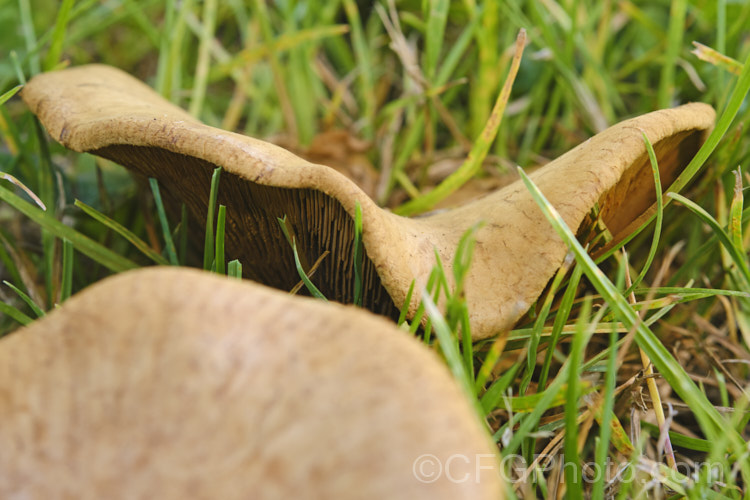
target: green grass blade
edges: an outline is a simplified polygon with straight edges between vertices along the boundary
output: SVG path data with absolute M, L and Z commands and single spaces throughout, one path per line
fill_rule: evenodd
M 603 404 L 601 412 L 601 420 L 600 433 L 596 442 L 595 459 L 597 466 L 597 470 L 604 471 L 609 453 L 608 453 L 612 431 L 612 426 L 606 424 L 616 418 L 614 411 L 614 392 L 617 380 L 617 373 L 618 369 L 617 362 L 617 343 L 618 336 L 616 330 L 612 329 L 609 336 L 609 342 L 610 344 L 606 368 L 604 387 L 604 392 L 602 396 Z M 598 474 L 594 481 L 591 498 L 603 498 L 604 488 L 605 474 Z
M 661 76 L 659 81 L 658 96 L 658 104 L 659 108 L 668 108 L 672 106 L 672 101 L 675 90 L 674 79 L 678 56 L 682 47 L 683 35 L 685 28 L 685 20 L 687 9 L 687 0 L 672 0 L 669 18 L 669 24 L 667 36 L 667 44 L 663 63 L 661 67 Z
M 742 179 L 740 168 L 734 171 L 735 176 L 735 182 L 734 193 L 730 208 L 729 233 L 731 237 L 731 242 L 738 252 L 745 254 L 744 250 L 742 222 L 742 216 L 744 201 Z
M 44 310 L 37 305 L 27 294 L 11 283 L 5 280 L 4 279 L 3 283 L 13 290 L 31 309 L 37 317 L 41 317 L 45 315 Z
M 357 4 L 354 0 L 343 0 L 343 4 L 346 15 L 350 25 L 352 41 L 357 64 L 358 75 L 361 88 L 361 97 L 363 101 L 363 113 L 364 123 L 362 131 L 364 138 L 371 139 L 374 132 L 375 119 L 376 113 L 376 105 L 375 86 L 373 72 L 373 66 L 370 55 L 370 48 L 366 38 Z
M 214 215 L 219 186 L 219 181 L 222 168 L 218 167 L 213 172 L 211 182 L 205 227 L 204 256 L 203 266 L 204 270 L 211 270 L 214 260 L 214 253 L 215 249 L 214 238 Z
M 723 228 L 719 222 L 700 206 L 683 196 L 676 193 L 668 193 L 668 196 L 686 206 L 706 224 L 711 227 L 712 231 L 718 238 L 730 255 L 733 261 L 742 274 L 749 288 L 750 286 L 750 270 L 743 250 L 738 248 L 734 245 L 730 236 Z
M 23 326 L 25 326 L 35 321 L 30 317 L 17 309 L 3 302 L 0 302 L 0 312 L 6 315 L 14 320 Z
M 195 117 L 199 117 L 203 107 L 207 85 L 210 61 L 210 48 L 213 38 L 216 22 L 217 0 L 204 0 L 203 6 L 202 27 L 198 51 L 198 55 L 189 110 L 190 114 Z
M 272 70 L 275 90 L 277 94 L 284 119 L 288 132 L 292 138 L 293 142 L 298 142 L 298 126 L 296 120 L 296 116 L 291 101 L 287 85 L 286 68 L 281 62 L 279 54 L 272 50 L 269 53 L 269 62 Z M 269 13 L 265 0 L 255 0 L 254 4 L 264 43 L 270 47 L 274 46 L 275 42 Z
M 225 274 L 225 254 L 224 250 L 225 232 L 226 206 L 220 204 L 219 207 L 217 219 L 217 223 L 215 247 L 215 272 L 219 274 Z
M 428 4 L 428 11 L 425 38 L 424 69 L 424 73 L 427 79 L 434 84 L 438 62 L 443 43 L 445 30 L 450 4 L 449 0 L 430 0 Z
M 139 267 L 137 264 L 99 244 L 64 224 L 45 212 L 19 197 L 4 187 L 0 185 L 0 199 L 6 202 L 40 226 L 61 239 L 69 239 L 77 250 L 114 272 L 121 272 Z
M 71 10 L 74 4 L 74 0 L 63 0 L 60 6 L 52 36 L 51 44 L 43 65 L 45 71 L 51 71 L 58 63 L 62 54 L 64 39 L 68 24 Z
M 304 283 L 306 287 L 313 297 L 323 300 L 327 302 L 328 300 L 312 282 L 306 273 L 300 261 L 299 255 L 297 249 L 296 242 L 294 238 L 292 238 L 292 247 L 294 255 L 296 269 L 300 278 Z
M 669 188 L 669 191 L 680 192 L 697 173 L 710 155 L 716 148 L 722 138 L 728 130 L 741 107 L 746 96 L 750 90 L 750 53 L 743 64 L 742 71 L 737 80 L 728 103 L 705 142 L 690 162 Z
M 578 450 L 578 414 L 579 398 L 582 393 L 580 385 L 580 370 L 583 354 L 588 338 L 587 332 L 591 309 L 591 298 L 587 297 L 576 322 L 576 328 L 569 357 L 570 368 L 568 372 L 568 382 L 565 403 L 565 421 L 564 454 L 566 463 L 564 469 L 568 498 L 583 499 L 582 482 L 583 477 L 580 458 Z
M 399 316 L 397 323 L 398 325 L 402 325 L 406 321 L 406 317 L 408 313 L 410 302 L 411 304 L 411 298 L 413 294 L 415 286 L 415 282 L 413 279 L 408 290 L 403 304 L 400 311 Z
M 558 401 L 561 391 L 564 390 L 567 379 L 567 375 L 569 368 L 569 363 L 565 363 L 558 373 L 554 381 L 544 390 L 543 395 L 538 401 L 529 414 L 523 416 L 523 419 L 514 432 L 513 436 L 508 443 L 503 449 L 503 455 L 508 456 L 515 454 L 518 450 L 524 440 L 528 438 L 530 432 L 537 426 L 540 419 L 545 412 Z
M 166 214 L 165 208 L 163 204 L 157 180 L 153 178 L 149 178 L 150 185 L 154 198 L 154 200 L 159 218 L 163 236 L 165 241 L 165 246 L 170 264 L 174 266 L 178 266 L 179 262 L 177 258 L 176 250 L 170 229 L 169 228 L 169 223 Z
M 542 329 L 549 315 L 555 295 L 567 273 L 570 262 L 566 259 L 566 261 L 561 268 L 557 271 L 534 324 L 531 335 L 527 352 L 527 357 L 526 370 L 519 389 L 519 394 L 525 395 L 532 378 L 536 364 L 536 361 Z
M 477 415 L 483 418 L 484 414 L 483 410 L 478 401 L 474 392 L 474 385 L 470 374 L 467 373 L 465 366 L 454 335 L 445 319 L 438 309 L 429 293 L 425 291 L 422 297 L 422 302 L 430 319 L 442 352 L 445 357 L 447 364 L 457 382 L 463 389 L 477 411 Z
M 175 4 L 176 0 L 166 0 L 164 6 L 164 22 L 161 28 L 161 36 L 158 61 L 157 73 L 155 87 L 160 94 L 171 101 L 172 87 L 173 83 L 171 79 L 176 62 L 174 58 L 170 56 L 170 47 L 176 44 L 173 38 L 175 34 Z
M 242 279 L 242 265 L 239 260 L 235 259 L 228 263 L 227 268 L 227 276 L 238 279 Z
M 88 205 L 79 200 L 75 200 L 74 205 L 79 208 L 85 213 L 127 240 L 137 249 L 152 261 L 158 265 L 169 265 L 169 261 L 157 252 L 152 249 L 149 245 L 134 233 L 115 221 Z
M 41 65 L 39 56 L 36 49 L 37 41 L 34 25 L 31 14 L 31 9 L 30 0 L 19 0 L 19 19 L 25 42 L 26 50 L 29 55 L 29 67 L 31 75 L 37 75 L 41 70 Z
M 543 389 L 546 386 L 554 352 L 565 325 L 572 309 L 575 297 L 582 274 L 582 270 L 581 266 L 575 266 L 573 270 L 569 281 L 557 312 L 550 337 L 540 375 L 538 386 Z
M 653 174 L 656 197 L 656 221 L 652 241 L 647 258 L 642 270 L 625 293 L 622 295 L 629 295 L 644 279 L 655 257 L 661 235 L 663 219 L 663 199 L 660 176 L 656 155 L 652 145 L 646 134 L 642 132 L 642 136 L 646 146 Z
M 502 376 L 492 383 L 490 387 L 481 398 L 480 402 L 485 413 L 488 414 L 496 408 L 501 401 L 512 381 L 513 381 L 518 370 L 523 365 L 520 363 L 514 363 Z

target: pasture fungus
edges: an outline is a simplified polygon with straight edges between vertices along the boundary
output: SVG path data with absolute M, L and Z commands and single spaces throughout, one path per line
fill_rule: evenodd
M 364 233 L 364 307 L 390 316 L 404 304 L 411 282 L 416 279 L 417 289 L 408 307 L 409 318 L 415 314 L 437 250 L 449 279 L 456 246 L 466 230 L 479 222 L 485 223 L 476 233 L 474 257 L 464 283 L 473 337 L 477 340 L 511 328 L 541 294 L 568 251 L 520 181 L 457 208 L 412 219 L 401 217 L 379 207 L 351 181 L 331 168 L 309 162 L 267 142 L 206 126 L 165 100 L 146 85 L 116 68 L 93 65 L 42 74 L 32 79 L 23 90 L 23 98 L 55 139 L 72 150 L 89 152 L 113 160 L 142 175 L 155 177 L 172 198 L 185 203 L 196 220 L 205 220 L 211 171 L 217 166 L 223 167 L 218 202 L 227 205 L 227 253 L 242 262 L 246 277 L 288 291 L 298 281 L 291 250 L 278 225 L 277 218 L 287 216 L 303 257 L 310 263 L 329 250 L 312 280 L 327 298 L 346 303 L 353 301 L 353 219 L 357 200 L 362 206 Z M 653 180 L 642 132 L 649 138 L 657 154 L 663 188 L 669 186 L 698 150 L 716 115 L 709 105 L 694 103 L 626 120 L 593 137 L 530 175 L 572 229 L 587 235 L 594 206 L 616 242 L 626 236 L 656 208 Z
M 384 319 L 359 309 L 288 295 L 262 286 L 183 268 L 153 268 L 116 275 L 86 289 L 43 318 L 0 341 L 0 498 L 219 498 L 223 499 L 266 498 L 467 498 L 502 499 L 497 451 L 468 401 L 447 370 L 431 351 Z

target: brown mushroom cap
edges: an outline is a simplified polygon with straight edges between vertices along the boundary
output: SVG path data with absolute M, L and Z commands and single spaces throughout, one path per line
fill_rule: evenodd
M 154 177 L 177 199 L 184 201 L 197 220 L 205 220 L 210 174 L 215 166 L 224 167 L 218 201 L 228 206 L 227 252 L 242 262 L 248 277 L 281 289 L 289 289 L 298 281 L 290 249 L 275 219 L 287 215 L 297 237 L 300 250 L 310 263 L 329 250 L 313 280 L 327 297 L 343 302 L 353 301 L 352 220 L 357 200 L 362 206 L 366 255 L 364 305 L 377 312 L 390 315 L 403 304 L 413 279 L 418 285 L 409 307 L 410 316 L 416 312 L 422 289 L 435 262 L 434 249 L 439 253 L 449 279 L 455 250 L 462 234 L 480 220 L 486 224 L 477 232 L 474 256 L 465 284 L 473 338 L 483 338 L 512 327 L 538 297 L 568 251 L 520 181 L 458 208 L 416 219 L 402 218 L 380 208 L 352 182 L 331 168 L 308 162 L 274 145 L 252 138 L 206 126 L 163 99 L 145 85 L 115 68 L 93 65 L 38 75 L 23 89 L 23 98 L 54 138 L 73 150 L 91 152 L 115 161 L 143 175 Z M 617 240 L 628 234 L 636 220 L 652 213 L 655 196 L 649 163 L 641 132 L 655 145 L 663 186 L 668 186 L 695 154 L 713 124 L 715 113 L 709 105 L 694 103 L 629 119 L 600 133 L 539 170 L 531 176 L 570 227 L 577 230 L 598 202 L 605 222 Z
M 289 295 L 254 284 L 187 269 L 153 268 L 116 275 L 85 290 L 46 317 L 0 341 L 0 498 L 207 498 L 222 499 L 271 498 L 468 498 L 503 498 L 496 464 L 496 449 L 464 395 L 441 362 L 428 349 L 384 319 L 358 309 Z M 424 455 L 433 455 L 444 467 L 436 477 L 440 464 L 414 462 Z

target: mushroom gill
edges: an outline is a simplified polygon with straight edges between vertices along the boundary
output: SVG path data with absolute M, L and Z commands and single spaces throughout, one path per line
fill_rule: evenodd
M 228 253 L 242 262 L 248 278 L 288 290 L 298 281 L 289 247 L 275 219 L 286 215 L 299 241 L 299 248 L 310 263 L 329 250 L 313 280 L 327 297 L 346 303 L 353 301 L 352 233 L 356 201 L 362 206 L 366 258 L 364 305 L 374 311 L 390 316 L 403 305 L 413 280 L 418 286 L 407 309 L 411 318 L 415 313 L 437 250 L 449 278 L 456 245 L 466 230 L 481 221 L 485 224 L 477 231 L 474 257 L 465 282 L 473 338 L 484 338 L 511 328 L 539 296 L 568 251 L 520 181 L 452 210 L 412 219 L 396 216 L 380 208 L 351 181 L 329 167 L 310 163 L 281 148 L 256 139 L 206 126 L 166 101 L 141 82 L 115 68 L 93 65 L 36 75 L 23 90 L 23 98 L 54 138 L 72 150 L 89 152 L 108 158 L 138 173 L 156 178 L 174 199 L 185 202 L 197 220 L 204 220 L 208 197 L 210 173 L 216 165 L 224 168 L 218 201 L 228 207 Z M 598 134 L 530 175 L 572 229 L 578 229 L 596 205 L 616 240 L 626 236 L 636 222 L 653 212 L 655 197 L 642 131 L 655 146 L 664 187 L 674 180 L 701 145 L 716 116 L 711 106 L 694 103 L 626 120 Z
M 247 281 L 232 280 L 193 269 L 151 268 L 113 276 L 84 290 L 41 319 L 0 341 L 0 498 L 155 498 L 166 500 L 191 498 L 244 499 L 250 498 L 469 499 L 503 499 L 497 450 L 471 405 L 446 368 L 430 350 L 386 320 L 359 309 L 285 294 Z

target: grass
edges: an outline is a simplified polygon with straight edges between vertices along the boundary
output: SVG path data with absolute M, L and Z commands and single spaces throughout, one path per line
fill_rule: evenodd
M 32 321 L 86 286 L 111 273 L 148 265 L 199 261 L 198 266 L 238 278 L 243 264 L 224 255 L 225 207 L 217 205 L 220 171 L 214 172 L 203 254 L 194 260 L 187 254 L 187 215 L 164 212 L 157 184 L 143 190 L 112 163 L 67 151 L 47 137 L 15 95 L 27 79 L 43 70 L 97 61 L 118 66 L 149 82 L 163 95 L 208 123 L 304 149 L 321 133 L 334 127 L 369 145 L 362 158 L 379 174 L 375 198 L 398 213 L 418 213 L 475 179 L 520 174 L 554 228 L 568 244 L 572 254 L 527 319 L 510 332 L 473 344 L 461 284 L 474 244 L 468 231 L 454 262 L 453 290 L 440 265 L 432 272 L 417 318 L 404 326 L 441 354 L 499 445 L 513 494 L 523 498 L 569 496 L 740 498 L 750 493 L 748 385 L 750 381 L 750 240 L 744 188 L 750 178 L 749 92 L 750 82 L 749 2 L 628 1 L 395 2 L 310 2 L 176 1 L 47 2 L 46 8 L 21 0 L 0 6 L 0 280 L 0 336 Z M 558 156 L 606 126 L 627 117 L 689 101 L 708 102 L 718 110 L 718 122 L 705 144 L 660 202 L 656 216 L 618 247 L 594 263 L 523 172 L 527 168 Z M 653 366 L 666 421 L 657 424 L 652 407 L 660 403 L 646 395 L 640 348 Z M 315 293 L 310 277 L 316 269 L 296 253 L 294 234 L 280 221 L 295 255 L 301 285 Z M 665 442 L 674 448 L 677 468 L 667 466 Z M 522 28 L 528 37 L 525 46 L 513 44 Z M 353 241 L 357 263 L 362 259 L 361 239 Z M 437 169 L 440 163 L 456 165 L 451 175 Z M 355 289 L 359 295 L 362 276 L 357 265 Z M 445 304 L 443 317 L 433 305 Z

